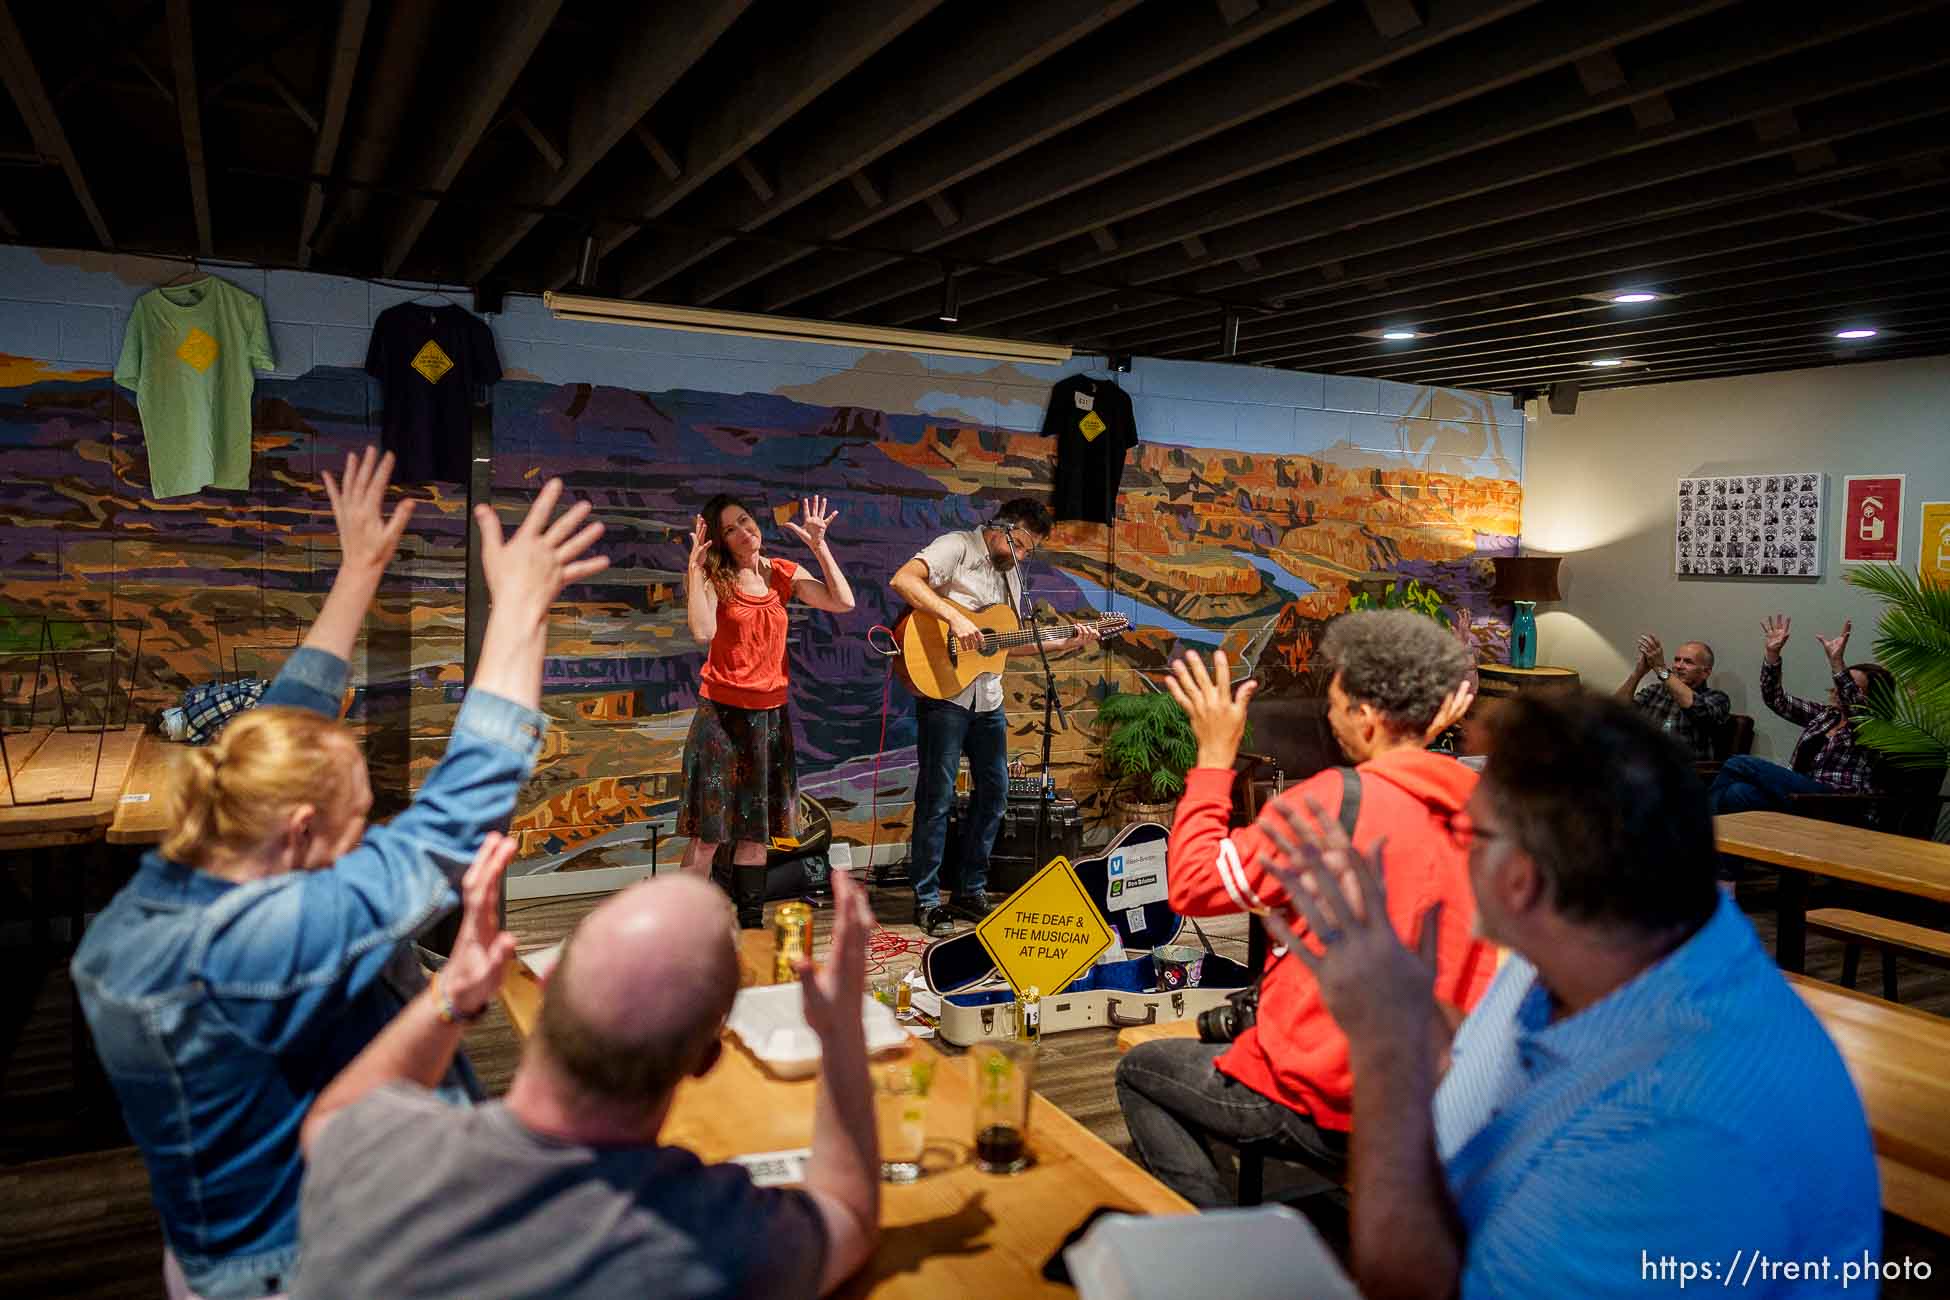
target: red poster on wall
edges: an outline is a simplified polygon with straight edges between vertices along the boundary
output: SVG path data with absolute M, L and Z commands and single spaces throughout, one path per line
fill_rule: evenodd
M 1898 561 L 1901 545 L 1903 475 L 1846 476 L 1842 528 L 1842 563 L 1894 563 Z

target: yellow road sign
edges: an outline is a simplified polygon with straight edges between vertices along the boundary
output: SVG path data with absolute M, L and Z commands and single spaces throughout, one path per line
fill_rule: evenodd
M 974 931 L 1013 989 L 1020 993 L 1034 985 L 1045 997 L 1057 993 L 1086 972 L 1113 939 L 1066 857 L 1058 856 L 999 905 Z

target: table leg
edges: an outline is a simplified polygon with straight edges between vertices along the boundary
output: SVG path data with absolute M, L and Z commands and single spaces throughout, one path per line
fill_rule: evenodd
M 1809 880 L 1806 872 L 1789 868 L 1780 868 L 1777 892 L 1777 964 L 1784 970 L 1798 974 L 1804 973 L 1806 937 L 1805 922 Z

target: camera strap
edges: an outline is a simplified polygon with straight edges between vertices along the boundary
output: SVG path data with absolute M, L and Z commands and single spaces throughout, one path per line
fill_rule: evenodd
M 1341 765 L 1336 768 L 1342 779 L 1342 797 L 1337 821 L 1348 840 L 1352 843 L 1362 804 L 1363 788 L 1361 775 L 1355 767 Z M 1263 980 L 1266 967 L 1263 963 L 1248 990 L 1256 996 L 1259 984 Z

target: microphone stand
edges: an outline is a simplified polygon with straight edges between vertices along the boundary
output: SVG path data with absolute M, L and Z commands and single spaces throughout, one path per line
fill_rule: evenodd
M 1044 713 L 1042 728 L 1041 765 L 1037 812 L 1033 838 L 1032 873 L 1042 869 L 1045 827 L 1053 794 L 1052 780 L 1049 773 L 1055 727 L 1052 717 L 1068 730 L 1067 718 L 1060 703 L 1055 675 L 1036 618 L 1033 601 L 1029 599 L 1021 579 L 1023 560 L 1011 530 L 1006 533 L 1018 576 L 1018 587 L 1030 632 L 1045 672 Z

